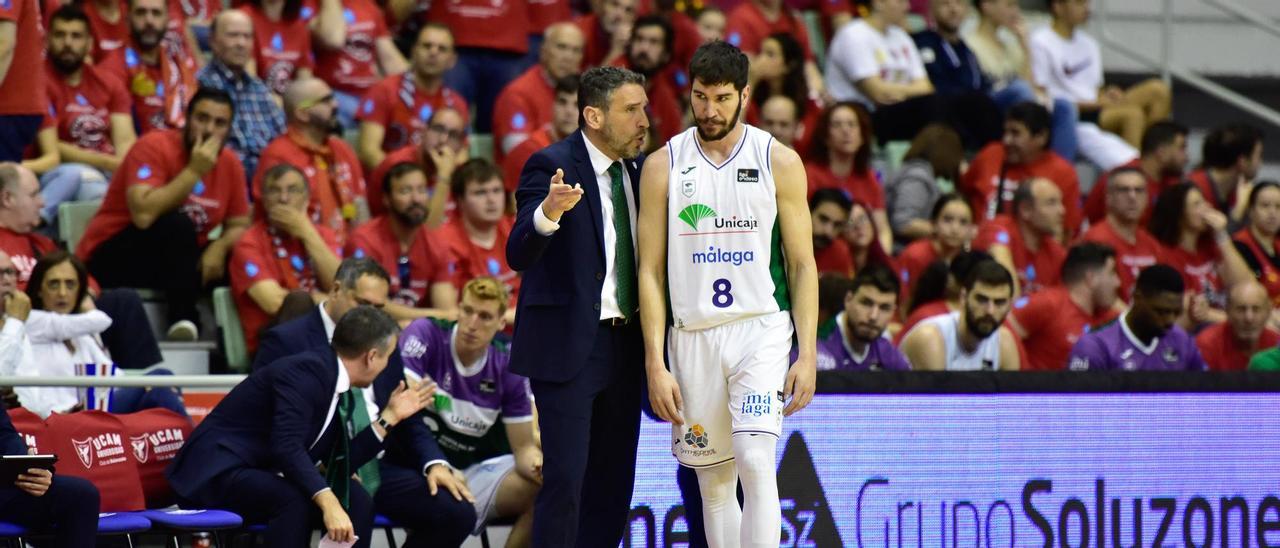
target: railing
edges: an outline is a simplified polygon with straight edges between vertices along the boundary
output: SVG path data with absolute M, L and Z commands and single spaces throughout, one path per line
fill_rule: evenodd
M 0 376 L 0 386 L 19 387 L 35 386 L 42 387 L 171 387 L 194 388 L 231 388 L 245 379 L 247 375 L 139 375 L 137 376 L 64 376 L 58 377 Z
M 1162 0 L 1161 27 L 1161 49 L 1158 60 L 1133 49 L 1109 32 L 1108 17 L 1108 0 L 1099 0 L 1097 12 L 1099 16 L 1099 39 L 1114 51 L 1148 67 L 1159 70 L 1164 80 L 1171 84 L 1175 78 L 1276 127 L 1280 127 L 1280 112 L 1238 93 L 1174 63 L 1171 58 L 1173 23 L 1173 0 Z M 1228 0 L 1200 0 L 1206 4 L 1218 9 L 1242 23 L 1251 25 L 1280 38 L 1280 27 L 1266 16 Z

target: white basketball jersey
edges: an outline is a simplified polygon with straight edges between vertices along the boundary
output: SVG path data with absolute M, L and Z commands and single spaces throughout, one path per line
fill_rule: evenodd
M 788 285 L 784 269 L 775 187 L 769 156 L 773 136 L 762 130 L 743 123 L 745 131 L 727 161 L 718 167 L 704 155 L 697 140 L 696 127 L 687 129 L 669 141 L 670 164 L 668 197 L 668 293 L 674 327 L 685 330 L 700 330 L 747 318 L 789 309 Z
M 942 314 L 922 320 L 913 330 L 925 325 L 932 325 L 937 327 L 944 340 L 946 356 L 946 371 L 994 371 L 999 369 L 1000 358 L 999 329 L 980 342 L 976 350 L 972 353 L 966 353 L 960 348 L 958 340 L 959 312 L 953 312 L 948 314 Z

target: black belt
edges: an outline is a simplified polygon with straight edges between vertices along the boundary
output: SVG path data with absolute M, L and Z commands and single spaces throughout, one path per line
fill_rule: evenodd
M 620 317 L 614 317 L 610 318 L 607 318 L 600 321 L 601 326 L 610 327 L 619 327 L 628 325 L 632 322 L 630 318 Z

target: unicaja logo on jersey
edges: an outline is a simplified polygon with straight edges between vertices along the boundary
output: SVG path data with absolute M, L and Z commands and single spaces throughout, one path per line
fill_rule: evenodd
M 703 219 L 717 216 L 716 212 L 708 206 L 701 204 L 691 204 L 679 212 L 678 218 L 683 221 L 696 231 L 698 227 L 699 222 Z
M 754 261 L 754 251 L 731 251 L 713 246 L 709 246 L 706 252 L 693 252 L 691 259 L 694 264 L 731 264 L 735 266 L 740 266 L 744 263 L 749 263 Z
M 736 216 L 724 217 L 719 216 L 716 211 L 704 204 L 694 204 L 687 206 L 678 213 L 677 217 L 691 228 L 694 232 L 681 234 L 688 235 L 726 233 L 752 233 L 758 231 L 759 221 L 753 217 L 741 217 Z M 714 218 L 712 230 L 704 232 L 698 232 L 701 221 L 708 218 Z

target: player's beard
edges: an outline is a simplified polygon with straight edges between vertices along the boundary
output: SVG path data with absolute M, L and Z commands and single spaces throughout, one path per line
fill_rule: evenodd
M 715 133 L 708 133 L 704 128 L 704 119 L 695 119 L 698 134 L 702 141 L 709 142 L 719 141 L 727 136 L 736 126 L 739 120 L 743 107 L 742 95 L 740 94 L 739 99 L 740 99 L 738 107 L 729 122 L 719 131 Z
M 991 335 L 999 326 L 1001 322 L 992 316 L 982 316 L 976 311 L 966 305 L 966 320 L 967 330 L 974 336 L 980 340 L 985 339 Z
M 858 323 L 846 318 L 845 322 L 846 328 L 854 340 L 864 344 L 870 344 L 880 337 L 884 329 L 878 329 L 874 326 L 866 323 Z

